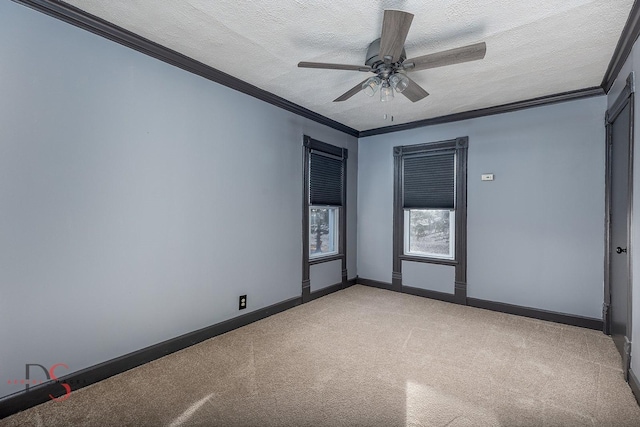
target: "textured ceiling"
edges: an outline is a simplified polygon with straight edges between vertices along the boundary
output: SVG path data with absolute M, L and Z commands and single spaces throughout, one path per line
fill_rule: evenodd
M 509 103 L 542 96 L 600 85 L 634 0 L 398 0 L 394 1 L 348 0 L 315 1 L 307 0 L 193 0 L 171 1 L 143 0 L 68 0 L 69 4 L 302 106 L 360 131 Z M 413 72 L 409 75 L 431 95 L 415 104 L 399 94 L 391 103 L 381 103 L 378 96 L 370 98 L 361 93 L 342 103 L 332 103 L 334 99 L 364 79 L 369 74 L 353 71 L 304 69 L 296 67 L 299 60 L 363 65 L 368 44 L 380 36 L 384 9 L 397 9 L 415 14 L 405 47 L 409 58 L 483 41 L 487 42 L 487 52 L 484 60 Z

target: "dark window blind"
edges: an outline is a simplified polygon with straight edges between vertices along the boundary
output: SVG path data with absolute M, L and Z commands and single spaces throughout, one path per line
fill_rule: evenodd
M 453 209 L 455 202 L 455 152 L 404 158 L 403 207 L 410 208 Z
M 343 176 L 342 160 L 337 159 L 325 156 L 315 153 L 311 153 L 310 158 L 310 205 L 321 205 L 342 206 L 342 194 Z

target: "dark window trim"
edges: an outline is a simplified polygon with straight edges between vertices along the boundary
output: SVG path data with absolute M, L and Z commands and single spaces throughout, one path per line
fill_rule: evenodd
M 305 134 L 304 139 L 304 146 L 311 150 L 315 150 L 341 158 L 347 158 L 347 155 L 343 148 L 339 147 L 313 139 Z
M 459 263 L 455 260 L 446 259 L 442 258 L 434 258 L 419 256 L 415 256 L 403 254 L 399 256 L 402 261 L 418 262 L 438 264 L 455 266 Z
M 455 139 L 422 144 L 394 147 L 394 198 L 393 221 L 393 257 L 392 288 L 400 292 L 405 287 L 402 283 L 402 261 L 409 261 L 447 265 L 453 265 L 455 269 L 455 282 L 454 301 L 461 304 L 466 304 L 467 294 L 466 272 L 467 250 L 467 162 L 468 136 Z M 456 185 L 455 218 L 455 259 L 451 260 L 430 258 L 413 256 L 404 254 L 404 219 L 403 196 L 403 158 L 430 152 L 455 150 L 456 156 Z
M 395 149 L 398 148 L 400 153 L 405 157 L 411 155 L 415 155 L 430 154 L 437 151 L 449 151 L 453 148 L 456 148 L 456 140 L 449 140 L 427 143 L 405 146 L 394 147 L 394 153 L 396 152 Z
M 309 265 L 321 264 L 322 263 L 340 260 L 346 257 L 342 254 L 333 254 L 331 255 L 309 258 Z
M 302 241 L 303 245 L 302 256 L 302 301 L 307 302 L 311 300 L 310 281 L 310 266 L 337 260 L 342 260 L 341 272 L 343 289 L 348 286 L 348 275 L 346 254 L 347 244 L 347 168 L 348 150 L 312 138 L 307 135 L 303 135 L 303 196 L 302 219 Z M 342 193 L 342 204 L 340 208 L 338 230 L 338 253 L 320 257 L 310 258 L 309 253 L 309 179 L 310 175 L 309 166 L 311 151 L 316 151 L 339 157 L 342 161 L 343 174 Z

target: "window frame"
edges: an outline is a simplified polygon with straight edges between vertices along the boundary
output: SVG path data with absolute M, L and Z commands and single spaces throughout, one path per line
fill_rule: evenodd
M 423 294 L 430 293 L 435 297 L 457 303 L 466 304 L 467 292 L 466 276 L 467 262 L 467 232 L 466 228 L 467 218 L 467 163 L 468 137 L 460 137 L 455 139 L 428 143 L 393 147 L 394 165 L 393 235 L 393 250 L 392 289 L 402 292 L 405 287 L 402 283 L 402 262 L 407 261 L 455 266 L 455 283 L 454 294 L 448 294 L 432 291 L 424 291 Z M 454 255 L 453 259 L 419 255 L 412 253 L 405 253 L 405 235 L 404 180 L 404 158 L 435 154 L 443 152 L 455 152 L 454 183 L 455 187 L 455 201 L 454 206 L 455 216 Z
M 310 290 L 310 269 L 311 265 L 339 260 L 341 260 L 342 287 L 346 287 L 348 275 L 346 257 L 347 245 L 347 169 L 348 149 L 332 145 L 312 138 L 307 135 L 303 135 L 303 195 L 302 218 L 302 299 L 303 303 L 313 299 Z M 337 238 L 338 246 L 337 253 L 325 254 L 311 258 L 309 241 L 310 235 L 310 206 L 320 206 L 310 204 L 310 160 L 313 152 L 335 158 L 342 161 L 342 183 L 341 206 L 326 206 L 338 208 L 338 234 Z

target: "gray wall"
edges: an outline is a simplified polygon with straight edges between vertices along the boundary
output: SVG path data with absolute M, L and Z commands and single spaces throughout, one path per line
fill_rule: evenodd
M 469 136 L 468 167 L 468 296 L 483 299 L 600 319 L 603 296 L 604 166 L 604 116 L 606 97 L 593 98 L 540 107 L 504 114 L 359 139 L 358 216 L 358 275 L 363 278 L 391 282 L 392 254 L 393 147 Z M 433 277 L 425 277 L 422 287 L 435 290 L 447 289 L 451 283 L 433 284 Z M 482 173 L 495 173 L 495 182 L 480 182 Z M 410 280 L 417 281 L 412 270 Z
M 310 266 L 310 291 L 313 292 L 323 289 L 332 285 L 342 283 L 342 260 L 335 260 L 333 261 L 316 264 Z
M 61 376 L 200 328 L 301 295 L 302 134 L 349 149 L 348 277 L 356 277 L 356 234 L 357 139 L 166 64 L 6 0 L 0 4 L 0 258 L 0 397 L 24 388 L 7 384 L 7 379 L 23 378 L 25 363 L 43 364 L 66 363 L 70 371 L 56 370 Z M 248 311 L 237 312 L 238 295 L 248 294 Z M 322 273 L 313 280 L 323 281 Z
M 638 105 L 638 93 L 636 93 L 634 120 L 635 124 L 634 143 L 635 153 L 634 157 L 633 198 L 633 214 L 631 229 L 632 248 L 631 253 L 632 275 L 632 305 L 633 309 L 632 316 L 632 349 L 631 366 L 636 376 L 640 375 L 640 247 L 638 247 L 640 240 L 640 226 L 638 222 L 638 213 L 640 211 L 640 134 L 637 127 L 640 123 L 640 109 Z M 625 86 L 628 74 L 635 71 L 636 85 L 637 89 L 640 76 L 640 46 L 637 40 L 631 53 L 620 72 L 607 97 L 608 107 L 611 107 Z
M 407 261 L 402 261 L 402 267 L 403 285 L 418 288 L 453 294 L 455 287 L 455 267 L 451 266 Z

